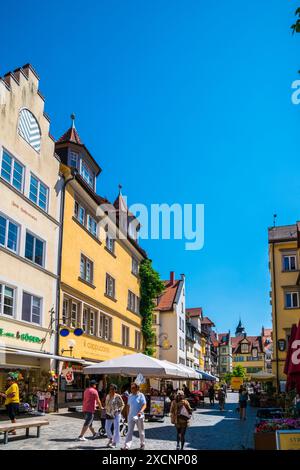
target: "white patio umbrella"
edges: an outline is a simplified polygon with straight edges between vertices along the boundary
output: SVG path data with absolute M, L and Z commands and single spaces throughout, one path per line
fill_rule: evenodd
M 270 381 L 272 380 L 276 377 L 275 376 L 274 374 L 263 371 L 261 371 L 254 373 L 250 374 L 251 379 L 262 380 L 268 381 L 269 379 Z
M 198 372 L 192 368 L 185 365 L 180 364 L 176 364 L 177 369 L 178 368 L 184 372 L 182 373 L 186 373 L 187 374 L 186 378 L 188 379 L 199 380 L 203 379 L 201 373 Z M 175 365 L 175 364 L 172 363 L 166 360 L 161 361 L 163 362 L 167 362 L 168 364 Z
M 175 364 L 169 363 L 140 353 L 123 356 L 88 366 L 83 369 L 84 374 L 107 374 L 112 375 L 137 376 L 140 372 L 144 377 L 161 378 L 188 379 L 188 373 Z

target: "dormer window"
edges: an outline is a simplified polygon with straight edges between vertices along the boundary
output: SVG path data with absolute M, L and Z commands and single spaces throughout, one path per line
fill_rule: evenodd
M 248 353 L 249 351 L 249 347 L 247 343 L 242 343 L 241 346 L 241 353 Z

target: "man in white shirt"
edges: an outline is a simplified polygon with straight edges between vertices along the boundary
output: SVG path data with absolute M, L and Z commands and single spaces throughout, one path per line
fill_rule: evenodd
M 146 407 L 146 399 L 143 393 L 139 392 L 139 386 L 135 383 L 131 383 L 131 393 L 128 399 L 129 412 L 128 415 L 128 431 L 125 442 L 124 450 L 128 450 L 131 446 L 132 442 L 133 432 L 136 424 L 139 432 L 140 444 L 140 449 L 145 449 L 145 442 L 144 419 L 144 411 Z

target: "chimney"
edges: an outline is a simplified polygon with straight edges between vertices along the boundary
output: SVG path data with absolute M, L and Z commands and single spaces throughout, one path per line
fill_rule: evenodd
M 173 285 L 174 283 L 175 274 L 174 271 L 171 271 L 170 274 L 170 284 Z

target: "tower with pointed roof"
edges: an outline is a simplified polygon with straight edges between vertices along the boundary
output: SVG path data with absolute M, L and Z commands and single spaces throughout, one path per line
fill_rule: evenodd
M 138 220 L 129 210 L 127 204 L 126 197 L 122 193 L 122 186 L 123 185 L 119 184 L 119 191 L 118 195 L 113 204 L 116 210 L 117 223 L 121 230 L 129 236 L 132 240 L 137 241 L 138 239 L 138 233 L 140 228 L 140 224 Z
M 238 336 L 242 336 L 246 334 L 245 328 L 242 324 L 241 319 L 240 317 L 239 322 L 236 328 L 235 335 Z
M 75 115 L 71 113 L 71 120 L 72 122 L 70 128 L 57 140 L 55 148 L 56 152 L 59 156 L 63 164 L 68 166 L 75 170 L 80 179 L 93 191 L 96 192 L 96 178 L 101 173 L 101 169 L 99 165 L 93 157 L 90 152 L 81 139 L 75 125 Z

